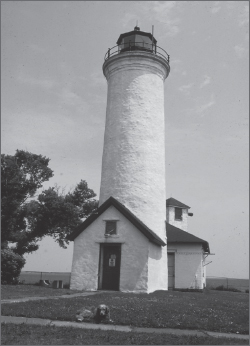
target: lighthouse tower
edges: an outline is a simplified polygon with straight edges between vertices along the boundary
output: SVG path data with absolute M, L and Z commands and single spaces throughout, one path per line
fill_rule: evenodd
M 164 82 L 170 71 L 168 54 L 158 46 L 156 40 L 151 33 L 142 32 L 136 25 L 133 31 L 120 35 L 116 46 L 107 52 L 103 66 L 103 71 L 108 83 L 107 105 L 99 205 L 95 213 L 89 216 L 67 239 L 74 240 L 74 250 L 71 275 L 71 289 L 86 290 L 116 290 L 124 292 L 149 292 L 168 289 L 168 271 L 166 229 L 165 163 L 164 87 Z
M 108 83 L 106 118 L 99 206 L 111 196 L 115 198 L 136 215 L 139 219 L 162 239 L 166 241 L 166 230 L 165 226 L 166 216 L 165 167 L 165 131 L 164 108 L 164 82 L 168 75 L 170 70 L 168 53 L 156 45 L 158 41 L 149 33 L 143 32 L 136 26 L 133 31 L 121 34 L 117 42 L 117 46 L 106 54 L 103 66 L 103 71 Z

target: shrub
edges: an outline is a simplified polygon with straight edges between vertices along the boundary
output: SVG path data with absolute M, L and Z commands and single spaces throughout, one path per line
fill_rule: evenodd
M 249 289 L 247 289 L 246 288 L 245 293 L 249 293 Z
M 23 257 L 19 255 L 14 253 L 12 250 L 8 249 L 4 249 L 2 250 L 1 251 L 1 283 L 4 284 L 18 284 L 18 278 L 23 267 L 26 261 Z
M 234 288 L 228 288 L 224 290 L 228 291 L 237 292 L 241 292 L 241 290 Z
M 187 292 L 195 292 L 202 293 L 203 291 L 203 289 L 198 289 L 184 288 L 186 289 L 182 288 L 174 288 L 174 291 Z
M 211 288 L 215 290 L 226 291 L 237 292 L 241 292 L 241 291 L 235 288 L 229 287 L 230 288 L 225 287 L 222 285 L 218 286 L 215 288 Z

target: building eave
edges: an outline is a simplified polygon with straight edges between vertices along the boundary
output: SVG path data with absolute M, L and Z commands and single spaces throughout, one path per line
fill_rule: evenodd
M 203 249 L 205 253 L 210 253 L 209 243 L 208 242 L 189 233 L 166 222 L 166 226 L 167 240 L 168 244 L 177 243 L 185 243 L 185 244 L 189 243 L 198 244 L 196 243 L 201 244 Z

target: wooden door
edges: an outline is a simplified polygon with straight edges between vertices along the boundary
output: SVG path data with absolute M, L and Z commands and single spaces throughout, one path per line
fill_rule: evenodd
M 107 244 L 103 245 L 103 260 L 102 277 L 102 281 L 101 288 L 104 290 L 119 290 L 120 275 L 120 271 L 121 249 L 121 245 L 105 245 Z
M 168 289 L 173 289 L 175 285 L 175 254 L 173 253 L 168 253 Z

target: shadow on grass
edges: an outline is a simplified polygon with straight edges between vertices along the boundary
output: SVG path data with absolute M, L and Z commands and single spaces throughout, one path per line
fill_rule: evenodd
M 69 328 L 49 326 L 21 325 L 6 324 L 2 324 L 2 340 L 1 344 L 4 345 L 100 345 L 181 345 L 249 345 L 247 340 L 223 338 L 217 338 L 206 336 L 202 337 L 192 336 L 179 336 L 171 334 L 155 334 L 127 332 L 106 331 L 96 330 L 82 330 L 73 328 Z

